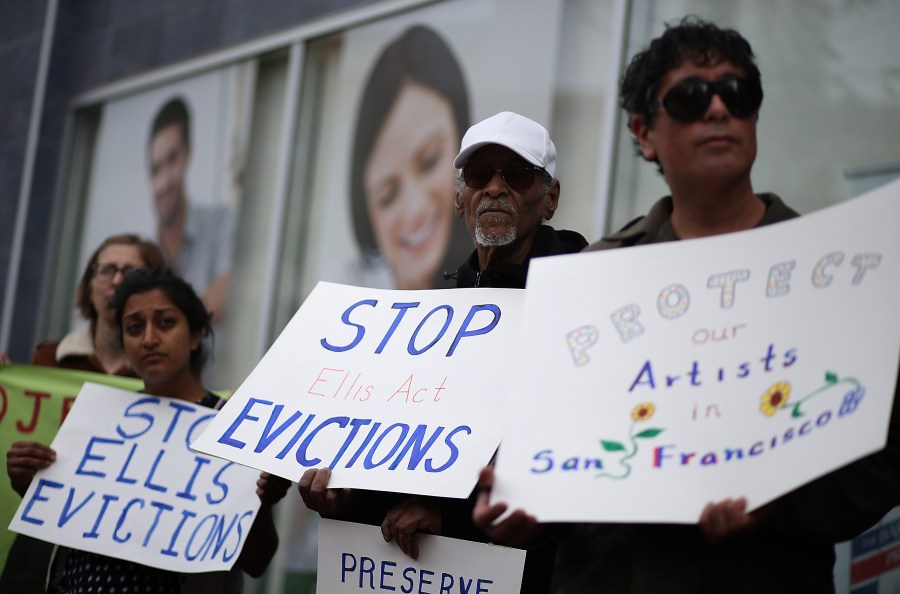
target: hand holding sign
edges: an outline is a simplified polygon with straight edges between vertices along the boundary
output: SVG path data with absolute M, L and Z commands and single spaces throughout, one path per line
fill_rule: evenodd
M 24 496 L 36 472 L 50 466 L 56 459 L 56 452 L 49 447 L 38 442 L 18 441 L 13 443 L 6 455 L 7 461 L 7 473 L 13 488 L 20 496 Z
M 286 494 L 291 484 L 289 480 L 271 474 L 263 471 L 257 481 L 257 487 L 256 492 L 263 506 L 273 506 L 279 502 Z
M 478 486 L 479 493 L 473 515 L 474 524 L 488 535 L 491 541 L 509 546 L 520 547 L 525 547 L 539 535 L 542 529 L 535 517 L 519 508 L 501 520 L 500 519 L 507 510 L 507 505 L 502 502 L 490 503 L 490 496 L 494 481 L 494 474 L 492 466 L 483 468 L 479 477 Z
M 347 517 L 353 512 L 355 496 L 350 488 L 327 488 L 332 471 L 328 468 L 306 470 L 298 483 L 298 489 L 302 499 L 307 508 L 318 513 L 323 516 L 338 519 Z
M 707 504 L 700 516 L 699 526 L 709 542 L 714 543 L 725 541 L 752 528 L 757 523 L 757 516 L 746 512 L 747 502 L 745 498 L 740 497 L 736 499 L 726 499 L 722 501 Z
M 387 513 L 381 525 L 381 531 L 385 542 L 395 541 L 402 551 L 413 559 L 418 559 L 419 553 L 419 546 L 416 537 L 417 532 L 437 535 L 441 534 L 441 510 L 439 502 L 436 498 L 419 496 L 411 496 L 402 503 L 396 506 Z

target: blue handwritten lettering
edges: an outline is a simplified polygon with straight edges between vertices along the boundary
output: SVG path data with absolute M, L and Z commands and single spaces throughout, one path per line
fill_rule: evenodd
M 93 498 L 95 492 L 91 491 L 86 498 L 70 512 L 75 492 L 74 488 L 70 487 L 66 501 L 61 511 L 57 526 L 61 528 Z
M 320 458 L 310 459 L 306 458 L 306 451 L 312 441 L 321 429 L 331 424 L 336 424 L 343 428 L 349 423 L 349 417 L 334 417 L 326 420 L 310 432 L 299 447 L 296 453 L 296 458 L 299 463 L 304 466 L 315 466 L 321 462 Z
M 280 425 L 273 431 L 273 429 L 284 407 L 284 404 L 277 404 L 274 408 L 266 425 L 254 450 L 255 454 L 263 451 L 291 425 L 304 414 L 299 411 L 295 411 L 285 422 Z
M 431 458 L 425 461 L 425 468 L 426 472 L 442 472 L 451 466 L 457 460 L 459 453 L 459 448 L 452 442 L 453 438 L 457 433 L 464 432 L 468 435 L 471 435 L 472 429 L 465 425 L 457 427 L 447 434 L 444 441 L 450 450 L 450 455 L 445 463 L 439 467 L 434 467 L 431 462 Z
M 181 510 L 182 517 L 179 522 L 178 525 L 173 533 L 168 546 L 164 549 L 160 549 L 160 554 L 173 557 L 178 557 L 178 553 L 174 548 L 176 542 L 184 525 L 189 518 L 196 517 L 196 513 L 189 510 Z
M 367 455 L 364 460 L 364 467 L 367 469 L 375 468 L 387 462 L 397 451 L 401 446 L 409 431 L 409 425 L 402 423 L 395 423 L 387 428 L 378 438 Z M 400 436 L 392 447 L 387 455 L 382 458 L 379 462 L 375 462 L 373 458 L 378 448 L 382 442 L 394 428 L 400 429 Z
M 195 456 L 195 467 L 184 489 L 181 491 L 174 494 L 178 497 L 194 501 L 198 497 L 191 493 L 194 483 L 200 471 L 203 466 L 210 463 L 210 460 L 199 456 Z
M 244 534 L 243 523 L 245 520 L 254 517 L 254 511 L 247 511 L 241 515 L 237 525 L 237 543 L 233 551 L 230 553 L 225 549 L 223 549 L 223 561 L 228 562 L 235 556 L 240 549 L 240 546 L 244 539 L 243 534 Z
M 446 355 L 448 357 L 452 356 L 460 342 L 462 338 L 486 334 L 495 328 L 501 317 L 501 312 L 498 306 L 494 304 L 472 305 L 467 316 L 464 320 Z M 488 311 L 494 314 L 491 320 L 486 326 L 469 331 L 468 328 L 475 316 L 479 311 Z
M 84 469 L 85 464 L 90 460 L 103 461 L 107 457 L 100 455 L 94 455 L 91 453 L 95 444 L 108 444 L 123 445 L 125 441 L 95 436 L 90 438 L 86 447 L 84 454 L 75 471 L 76 475 L 94 476 L 100 478 L 106 478 L 106 473 L 99 471 L 89 471 Z
M 159 405 L 160 399 L 156 397 L 147 397 L 137 400 L 128 406 L 122 416 L 127 419 L 132 418 L 137 418 L 142 419 L 146 422 L 146 426 L 142 429 L 131 432 L 126 432 L 121 423 L 117 425 L 116 430 L 119 435 L 126 439 L 133 439 L 139 437 L 151 429 L 154 422 L 154 418 L 152 414 L 144 412 L 136 412 L 134 410 L 147 404 Z
M 156 528 L 163 513 L 167 511 L 173 511 L 174 507 L 165 503 L 156 501 L 151 501 L 149 506 L 157 508 L 156 514 L 142 544 L 142 546 L 146 548 Z
M 420 304 L 420 302 L 411 302 L 407 303 L 395 303 L 392 305 L 392 309 L 398 309 L 399 311 L 387 332 L 378 346 L 375 351 L 375 354 L 381 354 L 405 315 L 408 309 L 417 308 Z
M 193 561 L 206 550 L 216 529 L 216 525 L 220 517 L 216 514 L 210 514 L 203 518 L 195 528 L 188 540 L 184 553 L 185 560 Z M 192 553 L 191 548 L 195 539 L 208 520 L 212 523 L 209 531 L 204 538 L 196 552 Z
M 43 525 L 45 521 L 38 518 L 33 517 L 29 515 L 33 506 L 37 502 L 44 502 L 49 501 L 49 497 L 40 495 L 44 488 L 57 489 L 61 489 L 65 486 L 63 484 L 45 479 L 39 479 L 38 483 L 33 493 L 31 498 L 25 506 L 22 512 L 21 519 L 26 522 L 32 523 L 36 525 Z
M 167 493 L 168 488 L 162 485 L 152 483 L 153 476 L 155 475 L 158 466 L 165 453 L 165 449 L 161 449 L 158 453 L 152 465 L 148 475 L 144 482 L 144 486 L 149 489 L 163 493 Z
M 391 585 L 385 584 L 385 577 L 391 577 L 395 574 L 393 572 L 386 569 L 388 567 L 396 567 L 396 562 L 384 560 L 381 563 L 381 575 L 380 586 L 382 590 L 393 591 L 397 589 Z
M 308 415 L 304 422 L 288 443 L 276 456 L 277 459 L 283 459 L 294 446 L 317 415 L 313 414 L 312 415 Z
M 434 443 L 444 430 L 444 427 L 438 427 L 423 447 L 422 442 L 428 429 L 427 425 L 420 424 L 414 431 L 395 460 L 389 467 L 390 470 L 394 470 L 399 466 L 406 454 L 412 450 L 412 453 L 407 468 L 409 470 L 415 470 Z
M 128 541 L 133 534 L 129 531 L 125 536 L 121 537 L 119 535 L 119 531 L 124 523 L 127 515 L 132 506 L 139 503 L 142 510 L 145 507 L 145 503 L 143 499 L 138 498 L 134 498 L 129 501 L 123 509 L 116 524 L 112 537 L 114 541 L 121 543 Z
M 167 443 L 173 432 L 178 422 L 178 420 L 182 412 L 188 412 L 192 413 L 196 412 L 195 408 L 191 404 L 183 403 L 173 399 L 169 399 L 168 406 L 176 411 L 171 420 L 162 440 L 163 443 Z
M 119 473 L 115 480 L 118 482 L 126 484 L 136 484 L 137 479 L 124 476 L 138 447 L 138 443 L 133 443 L 131 448 Z
M 249 415 L 251 409 L 257 404 L 268 406 L 273 405 L 273 402 L 250 397 L 244 408 L 241 412 L 235 419 L 229 428 L 218 438 L 217 442 L 239 449 L 243 449 L 246 443 L 233 438 L 232 437 L 239 427 L 245 420 L 254 422 L 259 421 L 259 417 Z
M 361 426 L 366 425 L 371 423 L 372 419 L 352 419 L 349 424 L 351 428 L 350 434 L 348 436 L 337 453 L 328 468 L 336 468 L 339 461 L 349 446 L 355 438 Z
M 448 305 L 441 305 L 431 310 L 421 321 L 413 333 L 408 344 L 407 351 L 410 355 L 416 356 L 427 351 L 443 337 L 450 325 L 453 315 L 453 308 Z M 439 333 L 426 346 L 421 349 L 415 348 L 415 340 L 421 330 L 431 316 L 439 310 L 443 310 L 447 312 L 447 316 L 443 325 Z
M 222 502 L 227 497 L 228 491 L 228 484 L 221 482 L 221 477 L 224 472 L 234 464 L 233 462 L 228 462 L 222 466 L 213 478 L 212 483 L 221 489 L 221 497 L 217 499 L 213 499 L 211 495 L 207 492 L 206 499 L 209 504 L 217 504 Z
M 100 536 L 98 530 L 110 502 L 114 501 L 118 501 L 119 497 L 111 494 L 103 494 L 102 496 L 103 502 L 94 524 L 90 531 L 82 534 L 83 538 L 92 539 L 96 539 Z
M 215 414 L 211 413 L 202 416 L 196 419 L 185 434 L 185 438 L 184 442 L 186 447 L 190 450 L 190 445 L 194 440 L 194 435 L 197 430 L 205 426 L 205 423 L 214 418 Z
M 366 448 L 382 424 L 381 422 L 377 422 L 372 425 L 368 434 L 361 445 L 346 465 L 346 468 L 351 468 Z
M 327 349 L 334 352 L 343 352 L 351 349 L 357 345 L 362 339 L 365 333 L 365 326 L 351 322 L 349 318 L 350 313 L 359 306 L 366 305 L 373 307 L 377 305 L 378 301 L 373 299 L 369 299 L 360 301 L 350 306 L 343 314 L 341 318 L 344 324 L 355 327 L 357 331 L 355 338 L 347 345 L 343 346 L 337 346 L 331 345 L 325 337 L 320 340 L 320 344 Z M 400 321 L 395 320 L 395 325 Z
M 401 591 L 405 594 L 411 594 L 413 590 L 414 584 L 412 579 L 409 574 L 412 573 L 414 576 L 417 570 L 413 567 L 407 567 L 403 572 L 403 577 L 407 584 L 407 585 L 401 587 Z

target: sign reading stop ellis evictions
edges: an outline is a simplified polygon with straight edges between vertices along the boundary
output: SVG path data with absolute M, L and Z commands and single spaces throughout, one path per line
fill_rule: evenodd
M 480 469 L 490 460 L 500 440 L 506 401 L 514 363 L 508 354 L 518 335 L 522 290 L 474 289 L 415 291 L 377 290 L 320 282 L 267 353 L 192 447 L 297 481 L 308 468 L 329 466 L 333 472 L 329 485 L 463 498 L 473 490 Z
M 86 382 L 52 444 L 58 458 L 49 468 L 37 472 L 10 525 L 10 530 L 63 545 L 173 571 L 189 573 L 230 569 L 237 559 L 260 505 L 255 486 L 260 472 L 233 463 L 192 452 L 187 445 L 204 428 L 217 411 L 180 400 L 130 392 Z

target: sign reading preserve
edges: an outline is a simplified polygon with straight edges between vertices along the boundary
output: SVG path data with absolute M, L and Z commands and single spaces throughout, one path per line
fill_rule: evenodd
M 320 282 L 251 374 L 191 447 L 297 481 L 306 469 L 329 466 L 333 472 L 329 486 L 362 488 L 464 498 L 471 492 L 480 469 L 489 461 L 500 440 L 505 401 L 511 376 L 510 346 L 517 337 L 522 291 L 487 289 L 412 291 L 377 290 Z
M 535 513 L 542 521 L 630 521 L 697 522 L 705 503 L 744 495 L 753 509 L 823 474 L 884 446 L 895 390 L 900 342 L 900 247 L 895 226 L 900 219 L 900 182 L 844 204 L 779 224 L 717 237 L 537 260 L 530 268 L 513 394 L 515 398 L 498 458 L 494 498 Z
M 384 542 L 379 527 L 324 519 L 320 519 L 318 527 L 317 591 L 332 593 L 389 592 L 404 594 L 514 594 L 520 592 L 526 551 L 512 548 L 423 534 L 417 534 L 420 550 L 418 559 L 414 560 L 402 553 L 395 544 Z
M 186 573 L 228 570 L 236 561 L 261 503 L 255 491 L 259 472 L 233 463 L 200 455 L 188 449 L 189 441 L 204 428 L 216 411 L 177 399 L 138 394 L 86 382 L 51 446 L 58 454 L 55 463 L 35 475 L 10 525 L 10 530 L 77 549 L 94 552 L 163 569 Z

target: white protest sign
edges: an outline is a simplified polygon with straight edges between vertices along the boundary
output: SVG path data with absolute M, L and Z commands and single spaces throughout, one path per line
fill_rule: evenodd
M 520 590 L 526 554 L 523 550 L 423 534 L 416 535 L 419 545 L 419 556 L 416 561 L 402 553 L 396 543 L 383 541 L 379 527 L 324 519 L 320 519 L 318 529 L 317 591 L 330 593 L 371 592 L 394 592 L 424 594 L 517 594 Z
M 895 227 L 900 219 L 900 183 L 867 196 L 791 221 L 724 236 L 537 260 L 530 267 L 519 354 L 521 364 L 510 402 L 508 430 L 500 449 L 493 498 L 527 510 L 543 521 L 696 522 L 706 502 L 746 495 L 751 510 L 829 471 L 883 447 L 894 395 L 900 342 L 900 245 Z
M 488 462 L 500 440 L 512 361 L 508 351 L 518 332 L 522 290 L 472 289 L 413 291 L 379 290 L 320 282 L 243 384 L 191 447 L 297 481 L 307 468 L 329 466 L 333 471 L 329 486 L 361 488 L 463 498 L 472 491 L 480 469 Z
M 62 545 L 182 573 L 230 570 L 238 557 L 260 505 L 255 484 L 259 475 L 258 471 L 189 451 L 189 442 L 217 411 L 176 399 L 139 394 L 86 382 L 51 445 L 58 457 L 50 467 L 36 474 L 10 525 L 10 530 Z

